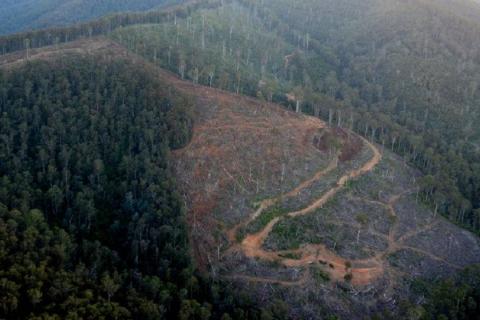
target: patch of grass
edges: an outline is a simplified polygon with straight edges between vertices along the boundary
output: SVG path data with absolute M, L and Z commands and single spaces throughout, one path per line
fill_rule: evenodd
M 396 253 L 392 253 L 387 256 L 387 260 L 391 266 L 396 267 L 400 267 L 400 259 L 399 252 L 394 252 Z
M 345 191 L 349 191 L 353 189 L 354 185 L 354 180 L 350 179 L 351 180 L 348 180 L 345 184 L 343 188 Z
M 256 195 L 253 199 L 251 205 L 252 208 L 257 209 L 259 208 L 262 201 L 266 199 L 268 199 L 268 197 L 264 195 Z
M 247 234 L 246 229 L 244 227 L 240 227 L 235 236 L 237 242 L 239 242 L 239 243 L 243 241 Z
M 284 249 L 294 250 L 299 248 L 300 244 L 308 240 L 304 238 L 303 227 L 301 224 L 294 223 L 292 217 L 283 221 L 275 226 L 272 232 L 275 236 L 275 237 L 282 245 L 281 247 Z M 309 240 L 309 242 L 314 242 L 312 241 Z
M 344 278 L 346 282 L 351 282 L 353 278 L 353 275 L 350 273 L 346 273 L 348 274 L 345 274 Z
M 260 206 L 260 202 L 252 202 L 251 204 L 251 208 L 255 210 L 257 210 Z
M 398 218 L 396 217 L 398 216 L 389 215 L 388 218 L 390 223 L 392 224 L 396 222 Z
M 279 256 L 283 258 L 297 260 L 301 259 L 302 255 L 299 253 L 295 253 L 289 252 L 291 253 L 287 253 L 279 255 Z
M 367 225 L 369 221 L 368 215 L 364 213 L 358 213 L 356 217 L 356 221 L 363 226 Z
M 248 232 L 250 233 L 254 233 L 258 232 L 264 228 L 269 222 L 276 218 L 284 215 L 288 212 L 286 209 L 278 207 L 274 207 L 269 210 L 264 212 L 251 223 L 248 228 Z
M 331 209 L 338 205 L 340 202 L 340 197 L 346 193 L 344 188 L 339 193 L 335 194 L 332 198 L 331 197 L 323 207 L 325 209 Z
M 273 259 L 275 260 L 265 262 L 266 266 L 270 268 L 277 269 L 281 267 L 282 267 L 281 260 L 279 259 Z
M 330 281 L 330 275 L 321 268 L 319 267 L 313 267 L 309 270 L 311 270 L 311 273 L 314 280 L 319 283 L 324 283 Z

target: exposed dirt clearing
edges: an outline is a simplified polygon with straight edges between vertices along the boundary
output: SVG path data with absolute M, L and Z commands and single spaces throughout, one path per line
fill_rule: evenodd
M 400 250 L 409 250 L 456 269 L 461 267 L 429 252 L 404 244 L 404 241 L 418 234 L 432 229 L 438 222 L 433 222 L 423 228 L 405 234 L 397 239 L 397 229 L 398 225 L 397 216 L 394 206 L 402 198 L 415 190 L 407 190 L 393 196 L 387 202 L 368 200 L 367 201 L 386 207 L 388 214 L 396 220 L 391 227 L 388 236 L 380 235 L 388 240 L 388 246 L 386 250 L 377 252 L 373 258 L 353 260 L 347 260 L 328 249 L 324 244 L 307 244 L 297 250 L 268 251 L 263 248 L 263 244 L 275 225 L 284 217 L 277 217 L 269 222 L 262 230 L 257 233 L 247 235 L 240 244 L 239 248 L 247 257 L 279 262 L 283 266 L 292 268 L 305 267 L 318 263 L 330 266 L 325 268 L 332 280 L 343 281 L 347 279 L 355 286 L 367 286 L 384 275 L 388 256 Z M 283 216 L 298 217 L 311 213 L 320 208 L 336 195 L 350 180 L 362 176 L 375 168 L 382 159 L 382 155 L 376 146 L 365 140 L 364 142 L 373 152 L 373 156 L 360 169 L 354 170 L 340 177 L 335 187 L 328 190 L 317 200 L 302 210 L 287 213 Z M 259 209 L 247 220 L 247 224 L 251 222 L 270 206 L 276 202 L 279 198 L 271 198 L 263 201 Z M 305 188 L 311 184 L 312 180 L 308 180 L 287 194 L 291 196 L 298 194 L 298 189 Z M 288 254 L 300 255 L 299 259 L 284 258 Z M 249 281 L 261 282 L 262 278 L 249 277 Z M 303 284 L 296 282 L 290 282 L 290 286 Z M 233 228 L 230 232 L 234 232 L 239 228 Z M 230 235 L 231 239 L 235 239 L 234 235 Z
M 240 248 L 247 257 L 269 260 L 280 260 L 282 264 L 288 267 L 294 267 L 307 266 L 318 261 L 322 261 L 334 267 L 327 271 L 334 280 L 343 280 L 348 273 L 352 275 L 352 283 L 356 285 L 365 285 L 383 273 L 383 265 L 378 260 L 374 259 L 362 262 L 371 265 L 367 268 L 353 268 L 347 267 L 347 261 L 329 250 L 324 245 L 309 245 L 301 249 L 293 251 L 294 253 L 301 254 L 301 259 L 284 259 L 280 257 L 281 253 L 267 251 L 262 248 L 263 243 L 270 233 L 275 225 L 282 219 L 278 217 L 268 223 L 264 229 L 255 234 L 247 235 L 241 243 Z M 354 170 L 340 177 L 335 187 L 329 190 L 316 201 L 300 211 L 290 212 L 285 215 L 294 217 L 310 213 L 321 207 L 341 190 L 346 184 L 350 180 L 360 176 L 373 169 L 380 161 L 382 157 L 380 151 L 372 144 L 366 140 L 362 139 L 365 144 L 373 151 L 373 157 L 358 170 Z M 229 238 L 233 240 L 237 231 L 240 227 L 249 223 L 261 214 L 261 212 L 278 201 L 281 197 L 263 200 L 259 209 L 246 221 L 234 227 L 229 233 Z M 308 180 L 301 184 L 286 195 L 291 196 L 297 195 L 299 191 L 311 185 L 314 180 L 317 180 L 337 166 L 337 160 L 330 164 L 328 168 L 316 174 L 313 178 Z
M 294 189 L 287 193 L 274 198 L 264 200 L 260 202 L 257 210 L 245 221 L 239 224 L 238 224 L 227 232 L 228 237 L 231 242 L 234 242 L 237 233 L 240 228 L 247 225 L 252 222 L 260 216 L 266 209 L 271 207 L 277 203 L 285 199 L 296 196 L 303 190 L 309 187 L 316 181 L 317 181 L 330 172 L 336 168 L 338 164 L 338 158 L 334 157 L 330 162 L 326 168 L 319 171 L 311 178 L 303 182 Z M 269 231 L 265 236 L 268 236 Z
M 380 161 L 382 157 L 380 152 L 375 146 L 365 139 L 362 138 L 362 141 L 373 151 L 374 155 L 366 164 L 359 169 L 351 172 L 346 175 L 342 176 L 338 181 L 336 187 L 332 188 L 319 199 L 307 207 L 299 211 L 291 212 L 288 215 L 291 217 L 301 216 L 302 215 L 307 214 L 321 207 L 344 187 L 347 182 L 368 172 L 374 168 Z

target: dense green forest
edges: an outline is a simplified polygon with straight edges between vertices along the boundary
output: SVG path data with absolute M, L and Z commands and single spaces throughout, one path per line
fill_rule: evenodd
M 10 319 L 158 319 L 162 318 L 199 319 L 218 318 L 229 311 L 242 320 L 246 313 L 232 299 L 225 287 L 207 283 L 195 276 L 190 254 L 183 209 L 176 191 L 169 163 L 169 149 L 181 147 L 189 140 L 192 124 L 191 101 L 163 83 L 141 67 L 122 60 L 111 61 L 96 57 L 84 58 L 77 56 L 50 62 L 34 62 L 0 74 L 0 317 Z M 251 308 L 249 318 L 256 318 L 261 312 Z
M 480 268 L 476 265 L 461 272 L 457 275 L 449 279 L 427 281 L 420 279 L 414 281 L 411 286 L 414 293 L 425 298 L 424 303 L 420 305 L 417 301 L 402 302 L 402 308 L 403 312 L 400 318 L 407 319 L 437 320 L 458 319 L 479 319 L 480 311 Z
M 9 0 L 5 0 L 0 3 L 0 20 L 2 23 L 0 26 L 0 34 L 5 34 L 47 27 L 62 26 L 100 17 L 110 13 L 128 11 L 143 11 L 157 8 L 171 4 L 181 3 L 184 1 L 176 0 L 108 0 L 96 1 L 90 0 L 86 1 L 62 0 L 38 0 L 34 1 L 28 0 L 13 1 Z

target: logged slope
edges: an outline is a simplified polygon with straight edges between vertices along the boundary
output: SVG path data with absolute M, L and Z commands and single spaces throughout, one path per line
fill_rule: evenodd
M 395 0 L 284 1 L 280 0 L 253 1 L 237 0 L 219 7 L 194 11 L 186 18 L 156 24 L 140 25 L 118 29 L 110 36 L 152 62 L 195 82 L 278 102 L 291 107 L 297 103 L 303 112 L 321 116 L 342 127 L 347 127 L 389 147 L 393 151 L 405 157 L 427 176 L 421 183 L 421 191 L 432 207 L 458 224 L 475 231 L 480 230 L 480 167 L 478 163 L 480 130 L 476 124 L 480 116 L 477 102 L 480 98 L 479 81 L 479 61 L 480 25 L 475 17 L 480 16 L 480 6 L 465 1 Z M 291 102 L 284 98 L 288 92 Z
M 354 288 L 348 297 L 350 309 L 341 308 L 339 313 L 352 318 L 377 311 L 386 305 L 394 309 L 398 307 L 396 300 L 405 298 L 408 291 L 404 281 L 412 276 L 444 276 L 479 260 L 480 246 L 477 238 L 448 223 L 418 203 L 418 174 L 387 151 L 387 160 L 382 160 L 380 148 L 368 142 L 342 135 L 316 119 L 287 112 L 273 105 L 176 80 L 180 87 L 186 87 L 202 102 L 196 107 L 199 114 L 191 143 L 176 153 L 178 177 L 190 212 L 191 236 L 196 247 L 196 260 L 215 276 L 219 273 L 225 277 L 255 288 L 253 292 L 262 292 L 266 304 L 279 294 L 275 290 L 281 290 L 297 316 L 317 318 L 323 309 L 318 305 L 330 306 L 344 299 L 335 288 L 338 282 Z M 363 146 L 349 158 L 340 157 L 343 151 L 358 143 Z M 319 291 L 317 298 L 307 305 L 301 302 L 310 293 Z M 291 234 L 286 228 L 299 226 L 298 219 L 310 219 Z M 324 210 L 332 203 L 336 203 L 342 198 L 340 209 Z M 460 257 L 452 252 L 469 247 L 469 252 Z M 313 226 L 320 235 L 308 239 Z M 352 187 L 355 179 L 366 189 Z M 329 141 L 328 148 L 321 148 L 321 141 Z M 275 289 L 269 286 L 276 284 L 281 286 Z M 336 143 L 326 137 L 338 139 Z M 364 293 L 357 297 L 357 290 Z M 326 220 L 322 213 L 330 215 Z M 373 289 L 375 297 L 369 294 Z
M 215 276 L 220 274 L 243 283 L 252 283 L 256 292 L 263 292 L 265 304 L 278 294 L 269 286 L 275 284 L 290 288 L 285 293 L 298 315 L 317 317 L 321 313 L 320 300 L 328 310 L 342 298 L 335 289 L 336 285 L 327 285 L 317 280 L 326 278 L 358 286 L 347 299 L 352 304 L 350 309 L 341 308 L 338 312 L 352 318 L 377 311 L 383 307 L 398 308 L 397 300 L 407 296 L 408 288 L 404 281 L 412 276 L 444 276 L 479 260 L 480 249 L 478 239 L 445 221 L 419 203 L 417 179 L 420 175 L 387 151 L 387 160 L 380 160 L 378 148 L 368 142 L 349 159 L 344 159 L 336 171 L 336 155 L 354 141 L 354 136 L 345 138 L 314 118 L 299 116 L 268 103 L 250 99 L 172 78 L 178 87 L 192 93 L 198 99 L 197 110 L 198 116 L 193 138 L 189 145 L 176 153 L 178 177 L 190 212 L 191 237 L 195 246 L 197 262 Z M 289 217 L 282 227 L 297 226 L 296 218 L 303 218 L 300 213 L 320 219 L 316 212 L 337 200 L 335 196 L 345 190 L 351 192 L 343 204 L 348 210 L 328 219 L 326 227 L 319 223 L 317 232 L 325 233 L 325 237 L 306 239 L 302 234 L 309 234 L 308 228 L 317 224 L 309 221 L 293 235 L 274 229 L 283 217 Z M 365 190 L 351 190 L 351 183 L 347 179 L 367 175 L 357 183 L 369 185 Z M 280 240 L 295 242 L 293 247 L 270 249 L 279 243 L 272 243 L 270 234 Z M 319 290 L 321 294 L 310 304 L 304 305 L 302 300 L 308 294 Z M 337 142 L 329 140 L 328 148 L 321 148 L 317 142 L 331 133 Z M 452 253 L 466 247 L 471 249 L 462 257 Z M 255 232 L 250 233 L 248 225 L 256 223 Z M 355 257 L 355 251 L 364 252 L 365 257 Z M 291 287 L 301 286 L 300 292 Z M 331 224 L 338 229 L 329 230 Z

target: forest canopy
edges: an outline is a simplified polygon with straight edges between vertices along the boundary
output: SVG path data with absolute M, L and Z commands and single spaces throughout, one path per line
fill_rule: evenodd
M 0 315 L 9 319 L 51 316 L 57 318 L 131 318 L 152 319 L 177 313 L 191 294 L 196 281 L 192 273 L 183 210 L 175 187 L 168 160 L 169 150 L 183 145 L 189 138 L 191 130 L 190 101 L 158 81 L 154 76 L 127 61 L 105 61 L 99 57 L 85 58 L 78 56 L 51 62 L 34 62 L 0 74 L 0 255 Z M 198 304 L 194 312 L 210 312 L 208 307 Z M 188 283 L 190 290 L 183 289 Z

